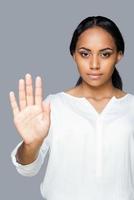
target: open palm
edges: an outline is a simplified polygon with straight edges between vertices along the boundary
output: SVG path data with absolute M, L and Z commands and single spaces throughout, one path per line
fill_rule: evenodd
M 35 142 L 36 141 L 43 141 L 43 139 L 47 136 L 50 126 L 50 104 L 47 103 L 42 101 L 42 82 L 40 77 L 37 77 L 35 83 L 35 92 L 34 92 L 32 84 L 32 78 L 30 74 L 25 75 L 25 80 L 21 79 L 19 81 L 19 106 L 17 103 L 16 98 L 13 92 L 10 92 L 10 101 L 14 117 L 14 121 L 16 128 L 26 144 L 30 144 Z

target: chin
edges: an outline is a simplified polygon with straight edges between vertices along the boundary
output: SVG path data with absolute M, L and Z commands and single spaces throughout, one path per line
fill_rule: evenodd
M 99 87 L 103 85 L 104 84 L 100 84 L 102 83 L 95 81 L 97 82 L 93 81 L 95 82 L 92 81 L 92 82 L 87 81 L 89 82 L 85 81 L 87 82 L 84 81 L 84 85 L 87 85 L 89 87 Z

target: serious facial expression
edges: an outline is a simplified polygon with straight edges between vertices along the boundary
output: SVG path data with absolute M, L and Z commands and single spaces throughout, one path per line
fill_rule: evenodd
M 110 33 L 99 27 L 94 27 L 86 30 L 80 35 L 77 42 L 75 51 L 73 55 L 73 57 L 77 65 L 78 70 L 80 75 L 85 83 L 89 85 L 95 86 L 99 86 L 104 84 L 111 80 L 111 77 L 115 67 L 116 63 L 121 59 L 122 55 L 122 53 L 117 51 L 117 48 L 114 40 Z

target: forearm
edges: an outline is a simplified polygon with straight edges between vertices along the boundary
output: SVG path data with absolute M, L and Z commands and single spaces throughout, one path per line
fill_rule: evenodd
M 35 161 L 38 155 L 42 142 L 38 143 L 30 144 L 26 144 L 23 142 L 19 148 L 17 152 L 16 157 L 17 162 L 23 165 L 27 165 Z
M 24 176 L 35 176 L 39 171 L 43 163 L 45 156 L 46 156 L 49 149 L 48 143 L 48 139 L 46 137 L 43 141 L 42 145 L 37 145 L 35 149 L 35 144 L 31 146 L 27 145 L 24 144 L 24 141 L 21 141 L 14 149 L 11 154 L 11 157 L 12 161 L 16 168 L 19 173 Z

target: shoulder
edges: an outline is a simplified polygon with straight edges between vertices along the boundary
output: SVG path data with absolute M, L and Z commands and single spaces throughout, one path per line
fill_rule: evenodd
M 134 104 L 134 94 L 129 93 L 129 94 L 131 98 L 132 103 Z
M 131 101 L 134 101 L 134 94 L 130 93 L 126 93 L 131 97 L 129 98 L 133 100 Z
M 128 106 L 128 108 L 129 112 L 133 112 L 134 114 L 134 94 L 130 93 L 127 93 L 127 97 L 129 98 L 126 98 L 126 103 Z
M 62 93 L 63 92 L 56 92 L 58 93 L 54 93 L 48 94 L 44 100 L 44 101 L 49 102 L 47 101 L 51 102 L 55 102 L 60 99 L 61 99 Z

